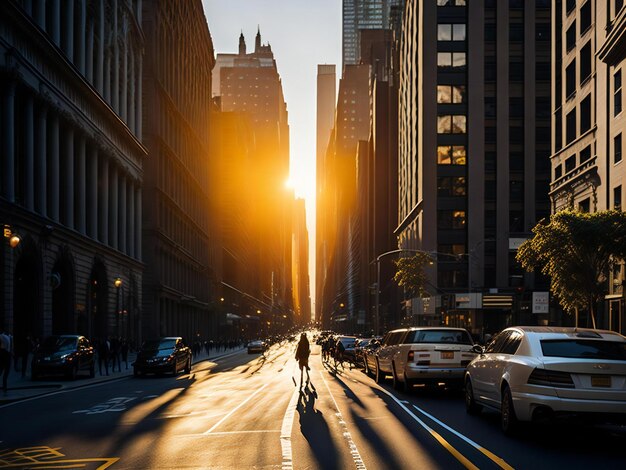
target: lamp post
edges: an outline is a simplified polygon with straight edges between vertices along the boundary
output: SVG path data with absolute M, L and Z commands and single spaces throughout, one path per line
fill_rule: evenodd
M 114 286 L 116 289 L 116 306 L 117 332 L 118 336 L 121 336 L 121 322 L 120 318 L 121 314 L 120 309 L 120 293 L 123 283 L 122 279 L 120 277 L 116 277 L 114 281 Z

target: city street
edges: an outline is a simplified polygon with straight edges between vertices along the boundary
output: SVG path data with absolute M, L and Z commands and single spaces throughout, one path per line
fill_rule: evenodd
M 393 390 L 389 384 L 380 386 L 358 369 L 338 370 L 323 364 L 316 345 L 311 356 L 311 381 L 302 392 L 295 384 L 300 379 L 294 356 L 295 342 L 274 346 L 263 355 L 248 355 L 245 350 L 195 364 L 190 375 L 134 377 L 126 376 L 73 389 L 65 389 L 0 406 L 0 468 L 371 468 L 446 468 L 623 468 L 626 431 L 622 428 L 527 428 L 521 437 L 507 438 L 500 432 L 498 416 L 487 411 L 476 417 L 466 415 L 461 392 L 415 391 L 409 395 Z

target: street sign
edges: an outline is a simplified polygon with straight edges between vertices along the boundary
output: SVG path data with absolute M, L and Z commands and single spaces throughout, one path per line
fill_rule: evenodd
M 544 314 L 549 313 L 549 292 L 532 292 L 532 314 Z

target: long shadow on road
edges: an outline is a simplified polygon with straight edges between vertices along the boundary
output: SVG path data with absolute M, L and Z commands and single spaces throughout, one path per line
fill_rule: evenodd
M 327 423 L 322 412 L 315 408 L 315 402 L 318 394 L 312 384 L 307 384 L 309 385 L 300 391 L 300 395 L 297 406 L 300 420 L 300 431 L 307 441 L 318 464 L 317 467 L 327 469 L 336 469 L 341 468 L 341 464 L 338 453 Z

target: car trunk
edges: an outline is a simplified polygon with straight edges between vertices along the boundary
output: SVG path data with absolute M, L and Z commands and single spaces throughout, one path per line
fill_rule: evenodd
M 575 362 L 570 359 L 554 358 L 544 358 L 544 369 L 551 371 L 565 372 L 570 374 L 574 388 L 555 387 L 556 393 L 561 398 L 600 400 L 626 400 L 626 361 L 621 361 L 581 359 Z

